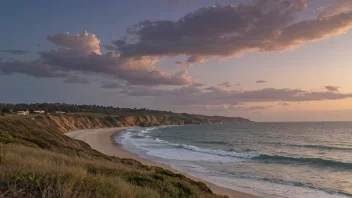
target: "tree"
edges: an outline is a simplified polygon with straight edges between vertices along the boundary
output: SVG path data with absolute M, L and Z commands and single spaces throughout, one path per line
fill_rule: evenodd
M 6 108 L 4 107 L 1 112 L 4 113 L 11 113 L 11 110 L 8 108 Z

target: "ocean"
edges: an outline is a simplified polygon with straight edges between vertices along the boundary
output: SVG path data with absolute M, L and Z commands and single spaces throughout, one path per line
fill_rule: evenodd
M 133 128 L 117 135 L 113 138 L 129 151 L 135 153 L 144 158 L 166 164 L 177 170 L 211 182 L 223 187 L 234 189 L 246 189 L 263 194 L 283 197 L 306 198 L 327 198 L 352 197 L 352 122 L 303 122 L 299 123 L 254 123 L 232 124 L 214 124 L 154 127 L 148 128 Z

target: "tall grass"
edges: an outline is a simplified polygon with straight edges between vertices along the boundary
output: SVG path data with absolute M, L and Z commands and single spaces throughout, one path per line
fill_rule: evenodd
M 0 165 L 0 190 L 3 197 L 60 197 L 64 198 L 77 197 L 122 197 L 126 198 L 133 197 L 216 197 L 204 184 L 193 181 L 180 174 L 176 174 L 158 167 L 149 167 L 138 164 L 132 165 L 128 165 L 122 162 L 117 162 L 100 159 L 89 159 L 81 157 L 72 157 L 50 151 L 18 145 L 3 145 L 2 143 L 1 147 L 7 154 L 2 157 L 2 161 Z
M 30 198 L 45 197 L 49 198 L 112 197 L 130 198 L 135 197 L 145 198 L 149 197 L 153 198 L 176 197 L 219 197 L 212 193 L 210 189 L 203 183 L 194 181 L 182 175 L 157 167 L 152 167 L 146 166 L 134 160 L 128 159 L 123 159 L 107 156 L 94 150 L 88 145 L 83 142 L 72 139 L 62 134 L 48 123 L 46 124 L 34 122 L 30 120 L 4 119 L 0 119 L 0 197 L 22 197 Z

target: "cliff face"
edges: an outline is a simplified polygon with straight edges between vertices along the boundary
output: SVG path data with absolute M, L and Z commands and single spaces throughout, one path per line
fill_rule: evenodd
M 182 120 L 170 120 L 165 117 L 157 118 L 154 116 L 147 116 L 149 115 L 141 116 L 115 117 L 107 117 L 89 116 L 85 116 L 73 114 L 68 114 L 64 115 L 55 115 L 37 116 L 31 120 L 39 125 L 48 125 L 58 129 L 62 132 L 75 131 L 75 130 L 90 129 L 98 128 L 117 127 L 140 126 L 145 126 L 145 127 L 149 126 L 170 125 L 182 125 L 186 123 Z
M 204 116 L 202 117 L 197 116 L 191 117 L 181 117 L 159 116 L 144 115 L 140 116 L 131 116 L 109 117 L 104 117 L 73 114 L 56 114 L 54 115 L 41 115 L 34 117 L 16 117 L 18 118 L 5 117 L 0 119 L 0 131 L 10 131 L 14 129 L 20 129 L 24 131 L 30 128 L 36 128 L 48 131 L 57 130 L 63 133 L 78 130 L 100 128 L 117 127 L 140 126 L 144 127 L 166 125 L 175 125 L 194 124 L 217 123 L 223 122 L 224 123 L 233 123 L 250 122 L 249 120 L 241 118 L 215 117 Z
M 33 147 L 36 147 L 63 152 L 70 149 L 79 150 L 83 148 L 87 150 L 85 153 L 92 151 L 89 146 L 83 142 L 74 140 L 62 134 L 66 132 L 87 129 L 115 127 L 140 126 L 178 125 L 184 124 L 184 120 L 171 120 L 166 117 L 142 116 L 114 117 L 107 117 L 91 116 L 72 114 L 58 115 L 39 115 L 34 117 L 28 116 L 8 116 L 0 117 L 0 143 L 6 143 L 4 144 L 15 143 Z

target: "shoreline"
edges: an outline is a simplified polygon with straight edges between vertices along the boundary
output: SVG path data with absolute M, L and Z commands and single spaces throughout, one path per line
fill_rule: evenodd
M 204 183 L 216 194 L 221 195 L 225 195 L 231 198 L 249 198 L 272 197 L 257 194 L 254 192 L 243 192 L 246 190 L 235 189 L 230 189 L 218 186 L 217 185 L 207 181 L 176 170 L 171 168 L 170 166 L 143 158 L 135 154 L 123 149 L 121 146 L 112 140 L 114 134 L 122 132 L 127 129 L 132 127 L 117 127 L 115 128 L 108 128 L 94 129 L 82 130 L 65 133 L 69 137 L 83 141 L 87 143 L 94 149 L 104 154 L 121 158 L 127 158 L 136 160 L 140 162 L 145 165 L 152 166 L 156 166 L 164 168 L 170 170 L 174 172 L 183 174 L 195 181 L 200 181 Z

